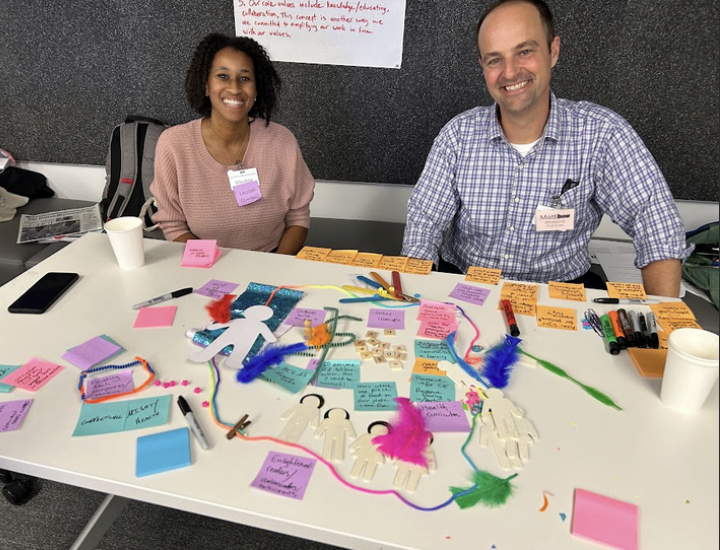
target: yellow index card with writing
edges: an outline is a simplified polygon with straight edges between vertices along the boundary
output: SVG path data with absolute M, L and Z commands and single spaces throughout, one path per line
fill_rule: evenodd
M 665 302 L 658 304 L 648 304 L 658 320 L 666 319 L 681 320 L 695 320 L 695 316 L 691 309 L 684 302 L 680 301 L 681 302 Z
M 446 372 L 438 368 L 438 361 L 424 358 L 422 357 L 417 357 L 413 369 L 412 373 L 422 374 L 442 376 L 446 376 Z
M 377 267 L 378 270 L 403 272 L 409 258 L 405 257 L 383 256 L 382 260 Z
M 357 250 L 332 250 L 325 258 L 325 263 L 330 263 L 346 265 L 351 265 L 358 252 Z
M 548 284 L 549 297 L 555 299 L 560 299 L 583 302 L 586 300 L 585 288 L 583 284 L 578 284 L 550 281 Z
M 549 306 L 537 305 L 537 322 L 539 327 L 550 328 L 564 330 L 577 331 L 577 320 L 575 308 L 561 308 Z
M 358 253 L 353 260 L 351 265 L 358 267 L 375 268 L 379 265 L 383 258 L 383 254 L 367 253 Z
M 496 285 L 498 284 L 502 274 L 500 269 L 485 268 L 473 266 L 468 269 L 465 279 L 467 281 L 491 285 Z
M 313 261 L 323 262 L 328 255 L 332 250 L 328 248 L 324 248 L 312 247 L 306 246 L 301 249 L 296 256 L 297 259 L 301 259 Z
M 506 299 L 510 300 L 515 314 L 525 315 L 534 317 L 536 314 L 536 309 L 538 290 L 538 284 L 526 284 L 507 281 L 502 285 L 501 296 L 501 300 Z M 500 302 L 498 309 L 501 309 Z
M 627 299 L 639 299 L 643 300 L 648 299 L 642 284 L 638 283 L 606 282 L 608 296 L 612 298 Z
M 433 264 L 432 260 L 425 260 L 413 258 L 408 258 L 406 265 L 402 273 L 413 274 L 427 275 L 431 272 Z

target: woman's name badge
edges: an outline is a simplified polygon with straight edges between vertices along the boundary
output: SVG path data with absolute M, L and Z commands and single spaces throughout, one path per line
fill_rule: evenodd
M 535 219 L 536 231 L 540 232 L 545 231 L 566 231 L 574 229 L 575 208 L 569 208 L 565 209 L 542 207 L 538 207 L 535 214 Z
M 259 185 L 259 178 L 256 167 L 251 169 L 233 170 L 227 170 L 228 178 L 238 205 L 243 206 L 256 202 L 263 198 Z

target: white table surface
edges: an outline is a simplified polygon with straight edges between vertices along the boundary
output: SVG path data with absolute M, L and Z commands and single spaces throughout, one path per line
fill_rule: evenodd
M 0 364 L 21 364 L 34 357 L 64 365 L 65 369 L 35 394 L 17 389 L 0 396 L 0 401 L 35 398 L 20 430 L 0 434 L 0 468 L 354 549 L 478 549 L 545 550 L 598 548 L 571 534 L 574 489 L 581 488 L 639 505 L 640 547 L 645 550 L 718 549 L 718 385 L 698 414 L 684 414 L 665 407 L 659 399 L 660 380 L 640 377 L 626 352 L 611 357 L 593 332 L 579 329 L 577 333 L 539 328 L 533 318 L 518 316 L 526 351 L 558 365 L 583 382 L 606 393 L 624 409 L 618 412 L 597 402 L 573 384 L 539 367 L 518 366 L 505 393 L 534 424 L 541 438 L 532 447 L 530 460 L 515 479 L 515 493 L 503 507 L 459 509 L 455 504 L 436 512 L 414 511 L 394 497 L 364 495 L 340 485 L 323 465 L 318 462 L 302 502 L 263 492 L 250 486 L 269 451 L 301 453 L 274 443 L 229 441 L 200 405 L 210 397 L 209 367 L 186 360 L 199 349 L 185 335 L 187 329 L 205 326 L 207 298 L 194 294 L 163 304 L 179 306 L 172 328 L 133 331 L 133 304 L 184 286 L 200 287 L 212 278 L 239 283 L 238 294 L 251 282 L 291 285 L 349 283 L 346 274 L 368 271 L 346 266 L 319 264 L 276 255 L 225 250 L 210 270 L 179 267 L 184 245 L 146 239 L 146 266 L 126 272 L 119 270 L 105 234 L 89 234 L 0 288 Z M 131 397 L 174 396 L 167 426 L 87 437 L 72 437 L 81 405 L 77 389 L 78 369 L 60 358 L 66 349 L 105 333 L 129 350 L 111 362 L 121 365 L 139 354 L 150 362 L 161 381 L 189 379 L 190 387 L 151 387 Z M 204 452 L 191 437 L 192 466 L 142 478 L 135 478 L 135 449 L 137 436 L 187 426 L 174 402 L 181 392 L 188 399 L 205 430 L 212 449 Z M 278 435 L 285 423 L 278 417 L 301 397 L 260 380 L 245 386 L 235 382 L 229 369 L 220 367 L 224 376 L 217 399 L 221 419 L 235 423 L 245 412 L 251 416 L 250 435 Z M 432 506 L 447 500 L 450 486 L 469 486 L 470 469 L 459 450 L 467 434 L 436 433 L 434 446 L 439 470 L 423 478 L 416 493 L 406 494 L 417 505 Z M 7 306 L 47 271 L 77 271 L 82 278 L 44 315 L 7 314 Z M 391 372 L 386 365 L 362 364 L 362 381 L 395 380 L 400 395 L 408 395 L 417 322 L 415 307 L 406 311 L 406 327 L 392 342 L 406 344 L 410 353 L 402 372 Z M 491 345 L 504 335 L 505 325 L 496 305 L 501 286 L 495 286 L 483 307 L 458 302 L 481 329 L 481 345 Z M 429 276 L 403 275 L 404 291 L 443 301 L 462 277 L 435 273 Z M 359 436 L 373 420 L 389 419 L 390 413 L 354 412 L 352 390 L 310 389 L 325 397 L 324 412 L 333 406 L 347 408 Z M 309 288 L 298 307 L 338 307 L 339 291 Z M 478 467 L 505 478 L 489 448 L 482 449 L 476 437 L 467 450 Z M 382 465 L 368 488 L 391 489 L 394 467 Z M 588 305 L 548 299 L 547 286 L 540 286 L 538 303 L 577 308 L 581 314 Z M 463 354 L 474 333 L 468 323 L 462 321 L 457 348 Z M 341 312 L 367 318 L 368 303 L 340 306 Z M 357 359 L 353 346 L 333 349 L 330 359 Z M 300 443 L 319 453 L 323 444 L 307 429 Z M 365 335 L 366 323 L 340 323 L 339 330 Z M 347 480 L 353 462 L 346 451 L 346 460 L 336 467 Z M 299 341 L 302 329 L 295 329 L 283 341 Z M 541 514 L 544 490 L 550 493 L 548 509 Z M 308 358 L 295 357 L 288 361 L 304 368 Z M 143 371 L 135 369 L 136 384 L 143 379 Z M 198 385 L 204 390 L 199 396 L 189 391 Z

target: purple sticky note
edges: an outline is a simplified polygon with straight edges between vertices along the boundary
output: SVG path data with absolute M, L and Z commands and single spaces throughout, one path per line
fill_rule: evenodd
M 0 402 L 0 432 L 4 432 L 16 430 L 21 424 L 23 419 L 33 402 L 33 398 L 28 400 L 21 400 L 6 402 Z
M 200 288 L 193 292 L 215 299 L 219 299 L 235 290 L 238 286 L 238 283 L 229 282 L 212 279 Z
M 83 370 L 88 369 L 102 362 L 108 358 L 122 350 L 122 348 L 114 343 L 109 341 L 101 336 L 97 336 L 86 342 L 68 350 L 62 355 L 62 358 Z
M 483 305 L 491 291 L 487 289 L 464 284 L 458 283 L 449 295 L 449 296 L 459 300 L 478 305 Z
M 252 181 L 235 186 L 233 189 L 238 206 L 244 206 L 256 202 L 262 198 L 262 194 L 259 185 L 259 181 Z
M 311 322 L 313 327 L 320 325 L 324 322 L 326 314 L 325 310 L 301 308 L 294 308 L 283 323 L 295 326 L 303 326 L 304 320 L 308 318 Z
M 453 401 L 448 402 L 418 402 L 417 405 L 426 421 L 426 429 L 431 432 L 470 432 L 470 425 L 461 402 Z
M 368 317 L 368 328 L 395 329 L 404 330 L 405 310 L 399 309 L 370 309 Z
M 636 505 L 577 488 L 575 494 L 572 525 L 571 531 L 573 535 L 623 550 L 638 550 L 638 509 Z
M 132 391 L 133 385 L 132 371 L 128 368 L 117 373 L 102 377 L 85 379 L 85 395 L 86 399 L 96 399 L 128 392 Z
M 275 452 L 273 451 L 268 454 L 258 474 L 251 485 L 262 490 L 290 498 L 302 500 L 316 462 L 316 459 Z
M 319 363 L 319 359 L 315 358 L 312 359 L 311 358 L 306 368 L 308 370 L 317 370 L 317 367 Z M 312 384 L 313 386 L 317 386 L 317 377 Z

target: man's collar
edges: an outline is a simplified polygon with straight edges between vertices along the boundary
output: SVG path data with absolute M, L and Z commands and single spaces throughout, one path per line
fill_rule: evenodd
M 550 109 L 547 122 L 543 134 L 540 139 L 548 138 L 556 141 L 559 140 L 561 130 L 560 117 L 556 98 L 553 92 L 550 90 Z M 490 125 L 488 131 L 488 140 L 491 141 L 497 139 L 506 139 L 499 121 L 499 107 L 496 102 L 494 105 L 494 115 L 491 119 Z

